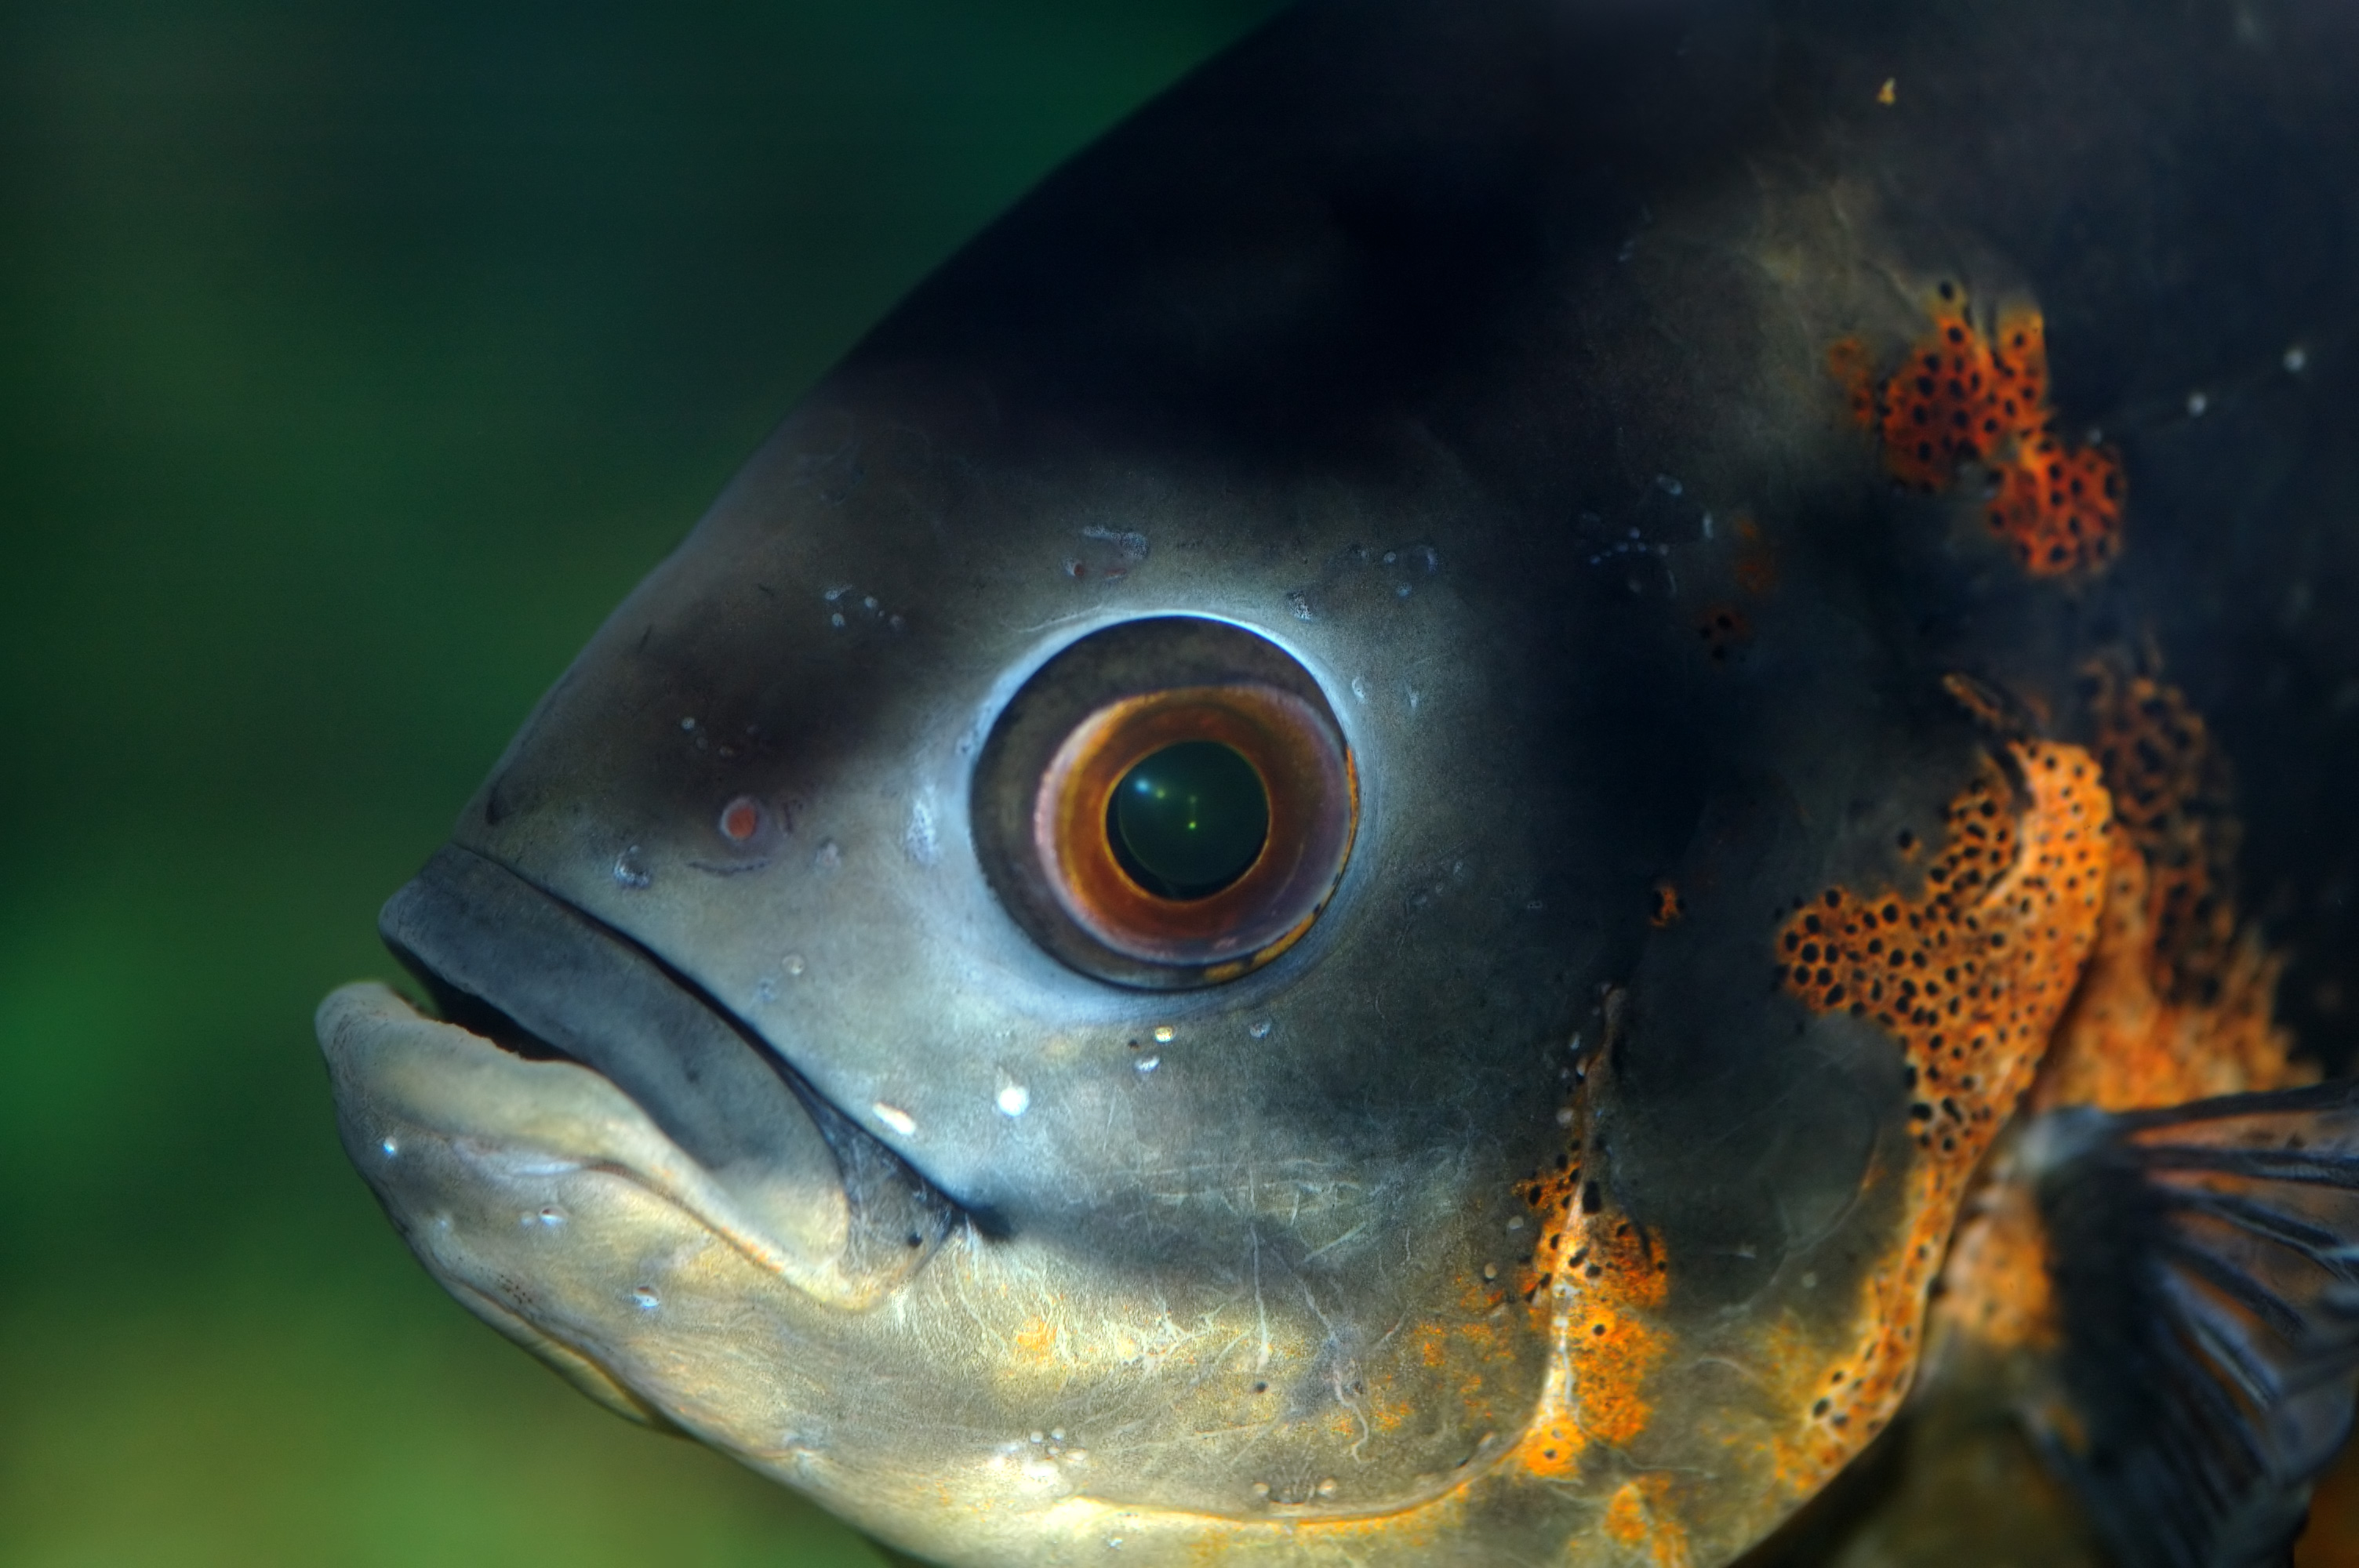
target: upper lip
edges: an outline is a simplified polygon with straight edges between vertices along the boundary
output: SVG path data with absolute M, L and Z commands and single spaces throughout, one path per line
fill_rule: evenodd
M 699 989 L 638 944 L 479 853 L 447 844 L 383 908 L 379 930 L 395 955 L 427 986 L 451 1022 L 527 1055 L 561 1056 L 595 1071 L 627 1096 L 668 1140 L 705 1172 L 783 1257 L 799 1261 L 798 1283 L 856 1305 L 875 1299 L 923 1261 L 957 1217 L 957 1208 L 892 1152 L 853 1123 Z

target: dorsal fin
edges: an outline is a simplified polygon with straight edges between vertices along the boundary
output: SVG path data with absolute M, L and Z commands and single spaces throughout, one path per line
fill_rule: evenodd
M 2350 1433 L 2359 1362 L 2359 1079 L 2308 1088 L 2222 1098 L 2161 1111 L 2111 1115 L 2083 1108 L 2052 1112 L 2030 1128 L 2023 1156 L 2036 1176 L 2063 1337 L 2060 1403 L 2032 1417 L 2054 1464 L 2075 1484 L 2123 1568 L 2252 1568 L 2285 1563 L 2306 1517 L 2312 1482 Z

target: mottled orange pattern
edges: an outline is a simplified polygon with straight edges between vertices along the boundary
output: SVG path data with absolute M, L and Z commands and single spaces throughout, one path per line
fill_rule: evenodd
M 2232 780 L 2204 723 L 2180 690 L 2155 676 L 2102 661 L 2090 668 L 2090 708 L 2097 756 L 2121 828 L 2109 868 L 2107 906 L 2089 974 L 2060 1029 L 2055 1051 L 2034 1093 L 2039 1108 L 2081 1103 L 2114 1110 L 2168 1106 L 2216 1095 L 2280 1087 L 2315 1079 L 2315 1070 L 2289 1060 L 2290 1038 L 2273 1021 L 2273 993 L 2281 965 L 2239 921 L 2231 875 L 2238 833 L 2232 807 Z
M 1989 1182 L 1977 1189 L 1961 1223 L 1942 1273 L 1935 1320 L 1998 1349 L 2053 1350 L 2060 1340 L 2045 1232 L 2028 1185 L 2016 1182 Z
M 1841 338 L 1828 349 L 1827 363 L 1854 419 L 1880 435 L 1887 470 L 1902 483 L 1930 493 L 1948 489 L 1962 465 L 1978 464 L 1989 471 L 1995 488 L 1984 514 L 1987 524 L 2029 574 L 2043 577 L 2095 569 L 2110 562 L 2120 547 L 2125 481 L 2118 456 L 2104 445 L 2077 445 L 2062 437 L 2048 401 L 2049 373 L 2044 320 L 2037 310 L 2020 307 L 2002 313 L 1994 334 L 1983 333 L 1962 289 L 1945 282 L 1930 306 L 1931 325 L 1893 374 L 1877 386 L 1869 352 L 1857 336 Z
M 2095 941 L 2113 836 L 2111 807 L 2093 758 L 2077 746 L 2020 741 L 2007 747 L 2016 777 L 1991 759 L 1947 809 L 1944 839 L 1926 871 L 1922 895 L 1830 889 L 1795 909 L 1777 940 L 1785 986 L 1815 1012 L 1843 1011 L 1875 1022 L 1899 1041 L 1907 1059 L 1917 1155 L 1905 1174 L 1908 1229 L 1892 1252 L 1868 1271 L 1857 1316 L 1864 1339 L 1852 1357 L 1829 1370 L 1803 1441 L 1780 1457 L 1784 1480 L 1801 1493 L 1816 1490 L 1890 1421 L 1914 1371 L 1928 1296 L 1974 1169 L 2030 1083 Z
M 1644 1549 L 1658 1568 L 1686 1568 L 1691 1559 L 1683 1530 L 1661 1515 L 1669 1481 L 1661 1476 L 1648 1476 L 1623 1483 L 1609 1498 L 1603 1520 L 1604 1532 L 1617 1543 L 1632 1550 Z
M 1601 1187 L 1583 1179 L 1576 1150 L 1520 1189 L 1540 1223 L 1538 1241 L 1518 1281 L 1519 1291 L 1551 1338 L 1553 1360 L 1538 1411 L 1517 1447 L 1523 1467 L 1539 1475 L 1571 1475 L 1590 1444 L 1627 1444 L 1644 1433 L 1651 1414 L 1646 1381 L 1669 1351 L 1672 1337 L 1655 1317 L 1668 1292 L 1668 1262 L 1630 1221 L 1608 1211 Z

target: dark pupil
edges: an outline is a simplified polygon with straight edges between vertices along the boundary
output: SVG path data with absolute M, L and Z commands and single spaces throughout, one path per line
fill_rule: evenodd
M 1149 755 L 1123 776 L 1109 805 L 1107 830 L 1119 864 L 1146 891 L 1169 899 L 1188 900 L 1207 897 L 1235 881 L 1256 860 L 1267 836 L 1269 810 L 1266 789 L 1252 764 L 1234 749 L 1213 741 L 1180 741 Z

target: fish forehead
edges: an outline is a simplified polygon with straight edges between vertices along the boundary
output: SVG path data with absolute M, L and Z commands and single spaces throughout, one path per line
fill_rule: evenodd
M 929 1172 L 977 1203 L 1090 1202 L 1093 1167 L 1128 1180 L 1223 1128 L 1227 1162 L 1305 1159 L 1352 1167 L 1544 1134 L 1563 1045 L 1603 980 L 1626 968 L 1646 885 L 1677 859 L 1728 748 L 1710 729 L 1742 698 L 1701 680 L 1684 623 L 1668 634 L 1660 604 L 1712 505 L 1740 507 L 1765 489 L 1735 447 L 1826 440 L 1810 407 L 1747 444 L 1676 417 L 1684 389 L 1623 373 L 1658 360 L 1664 305 L 1614 269 L 1612 212 L 1551 240 L 1551 213 L 1584 200 L 1593 168 L 1501 176 L 1545 107 L 1536 99 L 1451 162 L 1488 200 L 1451 192 L 1395 209 L 1359 185 L 1392 149 L 1314 146 L 1266 180 L 1288 200 L 1229 201 L 1220 158 L 1169 163 L 1201 127 L 1180 112 L 1105 153 L 1133 195 L 1112 213 L 1091 166 L 920 293 L 779 432 L 677 557 L 615 616 L 497 773 L 459 836 L 646 941 L 710 988 L 857 1116 L 883 1104 L 908 1118 Z M 1294 650 L 1325 688 L 1353 745 L 1364 793 L 1362 836 L 1336 901 L 1297 953 L 1233 987 L 1149 997 L 1080 979 L 1040 953 L 998 909 L 977 869 L 967 827 L 974 753 L 1006 694 L 1055 649 L 1113 620 L 1177 611 L 1231 619 Z M 734 854 L 713 824 L 741 793 L 765 801 L 792 829 Z M 1742 336 L 1677 371 L 1757 384 L 1766 355 Z M 1311 279 L 1259 315 L 1234 307 L 1245 263 Z M 1139 208 L 1217 205 L 1140 243 L 1122 232 Z M 1034 295 L 1040 230 L 1055 235 L 1057 297 Z M 1286 334 L 1328 348 L 1316 373 L 1291 363 Z M 1630 420 L 1618 433 L 1598 418 L 1608 394 Z

